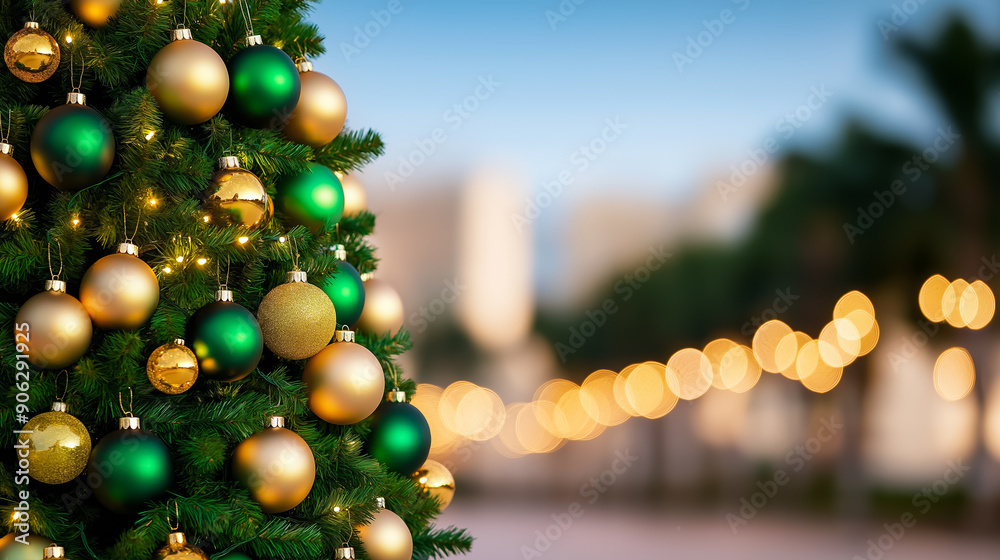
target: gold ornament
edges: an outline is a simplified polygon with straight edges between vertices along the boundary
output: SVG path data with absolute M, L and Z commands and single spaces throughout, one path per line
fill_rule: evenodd
M 0 142 L 0 221 L 9 219 L 21 209 L 26 201 L 28 192 L 28 182 L 26 174 L 20 164 L 12 157 L 13 151 L 13 146 L 5 142 Z
M 412 536 L 405 522 L 396 514 L 385 508 L 385 499 L 377 498 L 380 509 L 369 524 L 360 526 L 357 529 L 365 549 L 372 560 L 411 560 L 413 546 Z
M 164 344 L 153 351 L 147 362 L 146 371 L 151 384 L 158 390 L 164 393 L 172 395 L 180 394 L 190 389 L 198 378 L 198 365 L 197 358 L 191 349 L 185 347 L 183 339 L 176 339 L 172 343 Z
M 340 178 L 344 193 L 344 216 L 355 216 L 363 211 L 367 210 L 367 196 L 364 188 L 357 176 L 353 173 L 347 173 L 337 172 L 338 179 Z
M 392 286 L 383 280 L 373 277 L 369 277 L 364 281 L 365 291 L 365 301 L 362 313 L 356 325 L 358 330 L 377 335 L 396 332 L 402 327 L 404 319 L 404 312 L 401 298 Z
M 287 276 L 286 283 L 278 285 L 265 296 L 258 309 L 257 316 L 267 348 L 280 357 L 290 360 L 298 360 L 312 357 L 325 347 L 330 341 L 336 329 L 336 312 L 330 299 L 323 290 L 307 282 L 307 274 L 302 271 L 290 271 Z
M 222 109 L 228 97 L 229 85 L 229 75 L 225 62 L 210 46 L 192 39 L 191 29 L 182 28 L 171 31 L 171 41 L 154 56 L 147 71 L 146 86 L 166 115 L 173 120 L 183 125 L 195 125 L 208 121 Z
M 335 81 L 322 73 L 314 72 L 312 62 L 302 61 L 297 65 L 301 84 L 301 91 L 298 103 L 285 124 L 284 135 L 290 140 L 316 148 L 324 146 L 334 139 L 342 130 L 346 119 L 347 105 L 343 91 Z
M 44 557 L 44 550 L 51 542 L 51 540 L 35 534 L 28 534 L 26 540 L 22 533 L 18 532 L 8 534 L 0 540 L 0 560 L 36 560 Z M 24 530 L 27 530 L 27 518 L 23 521 L 15 521 L 15 523 L 24 523 Z
M 63 547 L 57 546 L 54 543 L 44 549 L 43 554 L 43 560 L 46 560 L 52 558 L 61 558 L 66 560 L 70 560 L 65 555 L 65 551 Z
M 209 557 L 200 549 L 190 545 L 183 532 L 173 532 L 168 535 L 168 544 L 155 552 L 154 556 L 154 560 L 208 560 Z
M 273 204 L 259 178 L 252 173 L 240 167 L 239 158 L 232 156 L 225 156 L 218 161 L 219 169 L 212 178 L 205 200 L 205 207 L 211 218 L 222 225 L 228 226 L 241 225 L 251 229 L 262 229 L 269 223 L 274 211 Z
M 280 513 L 292 509 L 304 500 L 312 488 L 315 478 L 315 460 L 311 449 L 300 436 L 284 428 L 284 418 L 275 416 L 269 418 L 268 427 L 241 442 L 234 451 L 232 468 L 234 477 L 249 490 L 252 498 L 260 504 L 263 512 L 270 513 Z
M 62 484 L 72 480 L 82 473 L 87 464 L 91 449 L 91 440 L 88 431 L 80 421 L 68 413 L 68 407 L 64 402 L 54 402 L 51 411 L 37 415 L 24 425 L 23 431 L 28 432 L 28 460 L 30 464 L 29 475 L 36 480 L 48 484 Z
M 145 262 L 138 258 L 138 247 L 130 243 L 121 243 L 116 254 L 107 255 L 98 260 L 86 271 L 81 282 L 80 300 L 97 326 L 104 329 L 134 329 L 140 327 L 151 317 L 159 302 L 159 285 L 155 274 Z
M 434 460 L 427 460 L 421 468 L 410 477 L 418 486 L 432 497 L 437 499 L 441 506 L 441 512 L 451 503 L 456 490 L 454 477 L 444 465 Z
M 5 63 L 13 75 L 24 82 L 33 83 L 38 83 L 46 80 L 52 76 L 58 68 L 60 60 L 60 49 L 57 41 L 50 34 L 40 29 L 38 22 L 27 22 L 24 28 L 14 33 L 5 45 L 4 53 Z
M 45 291 L 35 295 L 22 306 L 15 319 L 15 333 L 24 333 L 24 337 L 15 335 L 19 353 L 27 355 L 27 360 L 40 369 L 58 369 L 70 366 L 80 358 L 87 350 L 91 340 L 93 328 L 90 315 L 80 301 L 66 293 L 66 283 L 59 280 L 46 280 Z M 26 347 L 20 349 L 21 343 Z
M 335 343 L 329 345 L 309 360 L 304 368 L 303 381 L 308 387 L 308 405 L 317 416 L 330 423 L 344 425 L 357 423 L 371 415 L 381 402 L 385 391 L 384 373 L 379 361 L 367 348 L 354 342 L 354 332 L 347 330 L 337 330 Z
M 121 0 L 70 0 L 70 6 L 79 19 L 89 26 L 95 28 L 101 27 L 108 22 L 106 21 L 116 14 L 121 4 Z

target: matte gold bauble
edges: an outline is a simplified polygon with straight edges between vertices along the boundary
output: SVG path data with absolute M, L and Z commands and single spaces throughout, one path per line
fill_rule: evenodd
M 308 387 L 308 405 L 315 414 L 327 422 L 340 425 L 354 424 L 370 416 L 381 403 L 385 390 L 384 372 L 379 361 L 366 347 L 354 342 L 354 332 L 347 330 L 337 330 L 337 342 L 327 346 L 307 362 L 303 374 L 303 381 Z
M 290 510 L 302 502 L 310 492 L 315 479 L 315 460 L 311 449 L 303 439 L 293 432 L 284 428 L 284 419 L 280 417 L 271 417 L 267 428 L 251 436 L 239 444 L 234 451 L 232 468 L 234 477 L 249 491 L 253 499 L 258 502 L 265 513 L 279 513 Z
M 411 560 L 413 549 L 412 536 L 405 522 L 397 515 L 388 509 L 384 509 L 384 500 L 379 497 L 380 504 L 383 508 L 377 513 L 369 524 L 357 527 L 359 535 L 369 556 L 373 560 Z
M 267 226 L 273 215 L 273 204 L 267 194 L 265 187 L 256 175 L 240 167 L 239 159 L 233 156 L 225 156 L 218 161 L 219 169 L 212 178 L 206 196 L 204 206 L 211 219 L 220 225 L 229 226 L 242 226 L 252 229 L 261 229 Z
M 155 274 L 145 262 L 138 258 L 138 247 L 130 243 L 121 243 L 117 253 L 103 257 L 97 261 L 86 271 L 81 282 L 80 300 L 97 326 L 104 329 L 135 329 L 146 323 L 157 307 L 159 300 L 159 285 Z
M 371 277 L 364 281 L 365 291 L 365 304 L 361 315 L 356 325 L 358 330 L 377 335 L 390 334 L 396 333 L 402 326 L 404 321 L 404 312 L 401 298 L 392 286 L 383 280 Z
M 428 460 L 410 477 L 416 484 L 430 496 L 437 499 L 441 506 L 442 512 L 450 504 L 456 491 L 454 478 L 450 471 L 442 464 L 433 460 Z
M 215 50 L 203 43 L 193 40 L 190 29 L 182 28 L 171 31 L 171 41 L 154 56 L 147 71 L 146 86 L 166 116 L 178 123 L 186 125 L 194 125 L 206 122 L 217 114 L 224 107 L 229 91 L 229 74 L 225 63 Z
M 38 83 L 46 80 L 53 75 L 59 66 L 60 58 L 60 49 L 57 41 L 50 34 L 40 29 L 37 22 L 27 22 L 24 28 L 13 34 L 5 45 L 4 54 L 5 63 L 13 75 L 24 82 L 33 83 Z
M 172 395 L 183 393 L 192 387 L 198 377 L 198 365 L 197 358 L 193 351 L 185 346 L 183 339 L 177 339 L 172 342 L 159 347 L 152 352 L 147 362 L 146 370 L 148 378 L 153 386 L 161 392 Z
M 61 484 L 71 481 L 83 472 L 87 465 L 91 450 L 91 441 L 88 430 L 79 420 L 68 413 L 67 405 L 62 402 L 54 402 L 51 411 L 36 415 L 23 426 L 22 431 L 31 432 L 27 435 L 28 447 L 29 475 L 36 480 L 48 484 Z
M 265 346 L 281 358 L 292 360 L 306 359 L 315 355 L 329 343 L 336 329 L 336 311 L 330 299 L 323 290 L 307 282 L 306 272 L 301 271 L 290 271 L 287 277 L 286 283 L 278 285 L 265 296 L 258 309 L 257 318 L 263 334 Z
M 66 283 L 58 280 L 47 280 L 45 284 L 45 290 L 26 301 L 19 311 L 15 319 L 15 341 L 18 345 L 18 353 L 27 355 L 27 360 L 40 369 L 59 369 L 67 367 L 76 362 L 87 350 L 91 341 L 93 328 L 90 315 L 80 301 L 66 293 Z M 16 334 L 23 333 L 23 337 Z
M 209 558 L 202 550 L 191 545 L 187 540 L 183 532 L 173 532 L 168 537 L 168 544 L 155 552 L 154 556 L 154 560 L 208 560 Z
M 301 91 L 298 103 L 285 124 L 284 135 L 290 140 L 316 148 L 326 145 L 342 131 L 346 119 L 347 105 L 343 91 L 335 81 L 324 74 L 313 71 L 311 62 L 305 61 L 297 64 L 301 85 Z
M 340 178 L 344 194 L 344 216 L 354 216 L 368 209 L 366 192 L 359 178 L 353 173 L 337 173 L 337 176 Z
M 121 4 L 121 0 L 70 0 L 70 5 L 72 10 L 77 16 L 82 21 L 89 26 L 95 28 L 105 25 L 110 18 L 116 14 Z
M 51 542 L 51 540 L 35 534 L 28 534 L 26 540 L 21 532 L 8 534 L 0 540 L 0 560 L 38 560 L 43 558 L 45 549 Z M 25 540 L 28 544 L 22 544 Z
M 27 198 L 28 190 L 28 182 L 26 174 L 20 164 L 12 156 L 14 147 L 4 142 L 0 142 L 0 221 L 9 219 L 22 208 Z

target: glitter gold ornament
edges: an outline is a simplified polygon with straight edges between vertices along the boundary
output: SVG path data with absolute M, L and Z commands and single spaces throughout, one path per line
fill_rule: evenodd
M 25 333 L 23 339 L 20 335 L 15 337 L 19 347 L 18 352 L 27 355 L 27 360 L 40 369 L 58 369 L 67 367 L 76 362 L 88 349 L 92 336 L 93 329 L 90 316 L 81 302 L 66 293 L 66 283 L 59 280 L 46 280 L 45 290 L 26 301 L 19 311 L 15 319 L 15 333 Z
M 9 533 L 0 540 L 0 560 L 38 560 L 44 557 L 44 550 L 51 542 L 51 540 L 35 534 L 28 534 L 26 539 L 22 533 Z
M 30 464 L 29 475 L 36 480 L 48 484 L 62 484 L 72 480 L 82 473 L 87 464 L 91 449 L 91 439 L 86 427 L 76 418 L 69 414 L 67 405 L 63 402 L 58 401 L 53 403 L 51 411 L 36 415 L 23 426 L 22 431 L 28 432 L 28 460 Z
M 97 261 L 86 271 L 81 282 L 80 300 L 98 327 L 105 329 L 134 329 L 140 327 L 151 317 L 159 302 L 159 285 L 155 274 L 145 262 L 138 258 L 138 247 L 131 243 L 120 243 L 117 253 L 105 256 Z
M 343 91 L 335 81 L 322 73 L 313 71 L 313 64 L 308 61 L 301 61 L 297 66 L 301 83 L 301 93 L 297 104 L 285 124 L 284 135 L 290 140 L 316 148 L 324 146 L 334 139 L 342 130 L 346 119 L 347 105 Z
M 95 28 L 105 25 L 110 18 L 116 14 L 121 4 L 121 0 L 70 0 L 70 5 L 72 10 L 77 16 L 82 21 L 89 26 Z
M 168 534 L 168 543 L 154 554 L 154 560 L 208 560 L 209 557 L 200 549 L 191 545 L 187 540 L 184 533 L 179 531 Z
M 312 488 L 315 478 L 315 460 L 311 449 L 299 435 L 285 428 L 283 417 L 271 416 L 268 421 L 268 427 L 244 440 L 234 450 L 232 467 L 234 478 L 250 491 L 252 498 L 260 504 L 265 513 L 280 513 L 292 509 L 304 500 Z
M 28 182 L 26 174 L 23 168 L 13 157 L 13 146 L 5 142 L 0 142 L 0 221 L 10 219 L 15 214 L 21 210 L 27 198 L 28 190 Z
M 370 276 L 364 281 L 365 301 L 361 315 L 356 325 L 357 330 L 379 335 L 396 333 L 402 326 L 404 321 L 404 314 L 402 300 L 393 287 L 383 280 Z
M 203 43 L 194 40 L 190 29 L 180 28 L 171 31 L 171 41 L 153 56 L 147 71 L 146 85 L 165 115 L 176 122 L 186 125 L 195 125 L 208 121 L 220 111 L 226 102 L 230 85 L 228 71 L 225 63 L 215 50 Z
M 172 395 L 183 393 L 192 387 L 198 377 L 198 361 L 193 351 L 185 346 L 183 339 L 177 339 L 172 342 L 159 347 L 152 352 L 147 362 L 146 370 L 148 378 L 153 386 L 161 392 Z
M 344 206 L 343 215 L 348 217 L 355 216 L 361 212 L 367 210 L 367 197 L 365 189 L 357 175 L 353 173 L 346 173 L 337 172 L 337 176 L 341 179 L 341 183 L 344 194 Z
M 325 347 L 330 341 L 336 329 L 336 311 L 330 299 L 320 288 L 308 283 L 306 272 L 295 270 L 287 274 L 286 283 L 278 285 L 265 296 L 258 309 L 257 316 L 267 348 L 280 357 L 290 360 L 298 360 L 312 357 Z
M 380 510 L 368 525 L 362 525 L 357 528 L 365 549 L 372 560 L 411 560 L 413 549 L 412 536 L 405 522 L 393 512 L 385 508 L 385 502 L 384 498 L 377 498 Z
M 442 464 L 433 460 L 427 460 L 410 478 L 423 490 L 430 496 L 437 499 L 441 506 L 441 512 L 450 504 L 456 491 L 454 478 L 450 471 Z
M 5 46 L 4 53 L 5 63 L 13 75 L 24 82 L 33 83 L 38 83 L 46 80 L 52 76 L 58 68 L 60 60 L 60 48 L 57 41 L 49 34 L 41 29 L 37 22 L 27 22 L 23 28 L 12 35 Z
M 273 215 L 273 205 L 264 186 L 258 177 L 240 166 L 239 158 L 232 156 L 225 156 L 218 161 L 219 168 L 213 177 L 206 195 L 204 205 L 211 219 L 223 226 L 243 226 L 253 230 L 265 228 Z
M 384 373 L 379 360 L 365 347 L 354 342 L 354 332 L 347 330 L 337 330 L 336 340 L 310 359 L 304 368 L 303 381 L 308 387 L 308 406 L 317 416 L 330 423 L 344 425 L 357 423 L 371 415 L 380 404 L 385 391 Z

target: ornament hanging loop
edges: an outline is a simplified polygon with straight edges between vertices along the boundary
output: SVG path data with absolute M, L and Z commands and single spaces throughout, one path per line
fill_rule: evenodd
M 123 413 L 127 417 L 134 417 L 132 409 L 134 402 L 134 397 L 133 392 L 131 387 L 128 387 L 130 406 L 129 404 L 128 410 L 124 407 L 122 399 L 122 391 L 119 391 L 118 397 L 120 407 Z
M 81 88 L 85 71 L 85 59 L 83 54 L 81 51 L 81 72 L 78 85 L 74 83 L 75 73 L 74 68 L 75 52 L 71 52 L 70 65 L 70 78 L 72 90 L 73 93 L 80 93 Z
M 58 385 L 58 381 L 60 376 L 65 376 L 65 381 L 64 388 L 61 396 L 57 397 L 56 400 L 58 402 L 63 402 L 68 392 L 69 377 L 67 369 L 62 369 L 56 376 L 56 381 L 55 383 L 57 389 Z
M 123 233 L 126 237 L 124 242 L 131 244 L 137 234 L 138 229 L 141 218 L 141 206 L 139 209 L 139 215 L 133 232 L 131 236 L 127 236 L 127 212 L 123 203 Z
M 9 138 L 11 130 L 12 120 L 12 109 L 8 108 L 8 112 L 7 125 L 6 131 L 3 131 L 2 122 L 0 122 L 0 142 L 5 143 L 9 143 Z
M 300 255 L 297 247 L 297 243 L 294 236 L 289 235 L 289 239 L 291 242 L 289 246 L 293 263 L 293 270 L 296 271 L 300 270 L 299 265 L 299 257 Z
M 171 500 L 168 502 L 167 517 L 167 521 L 171 532 L 175 532 L 179 530 L 179 505 L 177 500 Z M 172 523 L 169 509 L 169 503 L 172 502 L 174 506 L 174 520 Z
M 51 280 L 59 280 L 59 278 L 63 269 L 63 262 L 61 252 L 61 244 L 57 237 L 53 240 L 56 242 L 59 260 L 59 267 L 58 272 L 53 272 L 51 260 L 51 244 L 50 242 L 47 248 L 47 252 L 48 266 L 51 278 Z

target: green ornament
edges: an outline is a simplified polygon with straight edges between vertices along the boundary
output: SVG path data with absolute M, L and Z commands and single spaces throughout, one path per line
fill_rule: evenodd
M 247 555 L 240 552 L 232 552 L 224 556 L 218 560 L 254 560 Z
M 45 549 L 52 541 L 46 538 L 33 534 L 29 534 L 25 540 L 21 533 L 9 533 L 0 540 L 0 560 L 38 560 L 42 559 Z M 20 537 L 21 540 L 14 540 Z M 26 540 L 27 544 L 22 544 Z
M 334 245 L 337 270 L 327 278 L 321 287 L 330 298 L 336 311 L 338 323 L 348 326 L 353 326 L 360 317 L 364 306 L 365 298 L 364 284 L 359 273 L 353 265 L 346 261 L 346 252 L 343 245 Z
M 427 459 L 431 444 L 431 436 L 428 422 L 418 409 L 405 401 L 405 394 L 397 390 L 390 393 L 390 398 L 396 400 L 383 402 L 373 414 L 370 433 L 364 447 L 365 451 L 384 465 L 391 471 L 404 476 L 408 476 L 417 471 Z
M 338 177 L 325 166 L 309 162 L 308 169 L 299 173 L 282 177 L 279 181 L 277 201 L 279 210 L 283 213 L 285 221 L 293 225 L 303 225 L 315 232 L 324 229 L 329 229 L 339 222 L 343 214 L 344 206 L 344 194 L 342 185 Z
M 120 418 L 119 429 L 104 436 L 92 451 L 88 467 L 87 479 L 99 502 L 111 511 L 121 514 L 134 514 L 140 512 L 147 501 L 160 497 L 172 484 L 172 463 L 168 448 L 155 433 L 139 428 L 139 419 L 135 417 Z
M 95 110 L 85 105 L 85 95 L 78 93 L 70 93 L 67 104 L 52 109 L 39 120 L 31 137 L 30 150 L 33 163 L 44 180 L 59 190 L 76 191 L 100 182 L 107 174 L 113 164 L 115 153 L 115 141 L 108 121 Z
M 281 129 L 297 105 L 301 91 L 301 81 L 295 64 L 283 51 L 275 47 L 263 45 L 259 36 L 247 37 L 247 47 L 236 54 L 229 62 L 230 89 L 227 103 L 230 112 L 247 125 L 256 128 Z
M 218 290 L 216 301 L 201 308 L 193 315 L 189 323 L 187 339 L 198 360 L 200 375 L 210 379 L 229 382 L 243 379 L 255 369 L 262 356 L 264 341 L 262 331 L 254 315 L 242 306 L 232 301 L 232 292 L 228 290 Z

